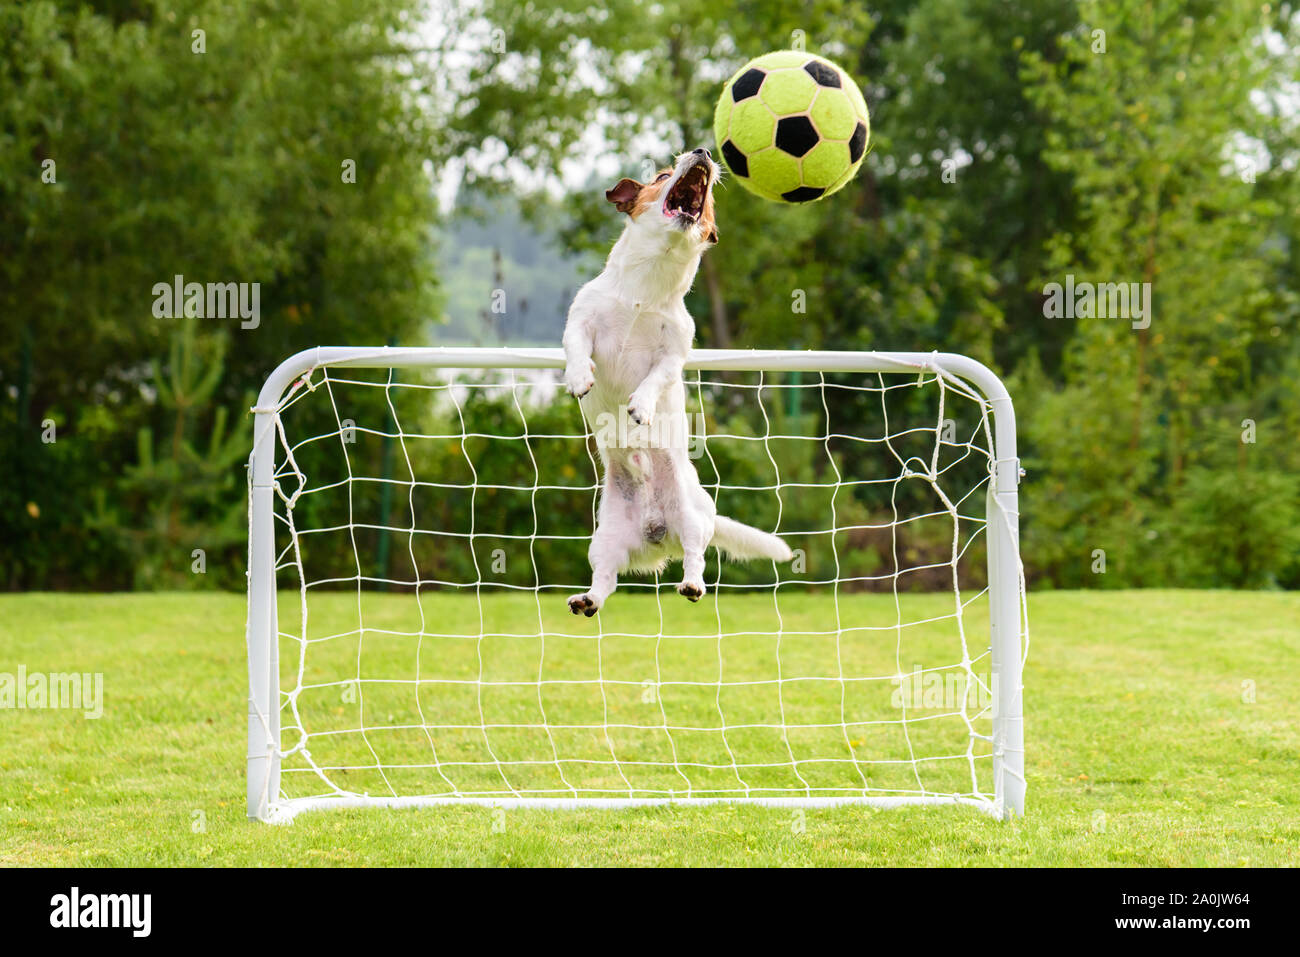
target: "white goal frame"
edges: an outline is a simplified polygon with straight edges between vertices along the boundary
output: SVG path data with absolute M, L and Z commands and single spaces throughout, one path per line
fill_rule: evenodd
M 935 374 L 975 389 L 983 396 L 992 430 L 992 456 L 986 500 L 992 715 L 991 741 L 994 793 L 992 802 L 961 796 L 826 796 L 802 795 L 771 797 L 483 797 L 475 796 L 282 798 L 280 786 L 280 701 L 274 504 L 279 405 L 297 381 L 317 368 L 564 369 L 564 352 L 557 348 L 391 348 L 317 347 L 300 352 L 283 361 L 267 379 L 254 408 L 254 440 L 249 462 L 249 543 L 247 641 L 249 672 L 247 779 L 247 814 L 252 819 L 284 823 L 300 810 L 360 806 L 408 807 L 467 803 L 486 806 L 564 808 L 570 807 L 615 808 L 649 805 L 737 802 L 786 807 L 823 807 L 856 803 L 886 807 L 921 804 L 969 804 L 1003 819 L 1023 814 L 1025 801 L 1022 665 L 1028 635 L 1018 528 L 1018 484 L 1022 474 L 1016 448 L 1015 412 L 1006 387 L 990 369 L 972 358 L 950 353 L 744 350 L 693 350 L 685 367 L 689 371 Z

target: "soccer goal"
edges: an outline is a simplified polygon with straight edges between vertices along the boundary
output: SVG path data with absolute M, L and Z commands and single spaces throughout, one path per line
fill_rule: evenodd
M 1012 402 L 999 379 L 976 360 L 954 354 L 697 350 L 686 365 L 691 458 L 720 512 L 783 537 L 795 554 L 792 562 L 726 563 L 710 549 L 706 597 L 694 605 L 676 594 L 677 564 L 660 576 L 622 576 L 618 589 L 594 618 L 570 615 L 565 596 L 585 590 L 599 482 L 594 428 L 563 389 L 559 349 L 317 348 L 290 357 L 269 377 L 257 402 L 250 462 L 248 815 L 283 822 L 301 810 L 363 806 L 619 807 L 735 801 L 784 806 L 960 804 L 1005 817 L 1023 813 L 1025 796 L 1021 674 L 1029 637 L 1018 543 L 1018 463 Z

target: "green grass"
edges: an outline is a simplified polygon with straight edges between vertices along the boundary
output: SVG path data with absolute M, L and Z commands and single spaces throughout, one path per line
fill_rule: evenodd
M 805 594 L 782 595 L 779 611 L 769 594 L 727 595 L 724 601 L 693 606 L 668 591 L 669 601 L 625 592 L 595 621 L 570 616 L 561 596 L 497 591 L 479 605 L 472 596 L 436 592 L 420 598 L 365 593 L 359 609 L 356 593 L 313 594 L 297 706 L 310 737 L 311 762 L 296 754 L 285 760 L 284 789 L 292 796 L 329 793 L 315 768 L 352 793 L 502 796 L 512 788 L 523 796 L 647 797 L 811 793 L 828 796 L 860 795 L 865 779 L 878 794 L 972 792 L 981 777 L 985 792 L 992 792 L 991 746 L 979 739 L 973 760 L 964 759 L 970 733 L 960 713 L 956 681 L 964 677 L 952 594 L 892 596 L 858 594 L 839 598 L 842 635 L 835 641 L 834 598 Z M 950 707 L 938 699 L 909 713 L 906 726 L 895 702 L 893 676 L 918 666 L 954 687 Z M 282 643 L 281 688 L 290 693 L 298 684 L 299 644 Z M 965 628 L 987 645 L 987 605 L 977 598 L 962 611 Z M 286 595 L 279 604 L 283 631 L 301 634 L 297 596 Z M 973 673 L 988 676 L 988 663 L 972 649 Z M 992 733 L 986 716 L 973 719 L 979 734 Z
M 81 596 L 27 595 L 0 597 L 0 672 L 103 672 L 106 710 L 98 721 L 67 710 L 0 710 L 0 863 L 42 865 L 597 865 L 1283 865 L 1300 863 L 1300 677 L 1293 664 L 1300 649 L 1300 594 L 1218 592 L 1037 593 L 1030 598 L 1033 641 L 1026 673 L 1028 815 L 1005 823 L 966 808 L 808 810 L 801 829 L 787 810 L 729 806 L 600 811 L 510 811 L 470 807 L 308 813 L 286 828 L 248 822 L 244 806 L 246 679 L 243 596 L 218 594 Z M 614 723 L 644 707 L 635 678 L 656 665 L 654 642 L 606 637 L 601 643 L 603 676 L 629 681 L 606 694 Z M 895 752 L 897 723 L 855 731 L 852 739 L 790 741 L 802 756 L 852 746 L 868 759 Z M 842 641 L 843 673 L 888 674 L 895 660 L 895 635 Z M 502 680 L 539 666 L 536 641 L 498 639 L 484 653 L 484 678 Z M 363 674 L 411 677 L 416 663 L 409 640 L 366 637 Z M 717 642 L 683 640 L 658 647 L 661 678 L 717 665 Z M 312 646 L 308 683 L 356 674 L 358 646 L 344 638 Z M 427 630 L 479 630 L 474 599 L 437 595 L 425 600 Z M 415 696 L 366 684 L 366 726 L 404 723 Z M 605 631 L 656 629 L 655 599 L 620 595 L 605 618 Z M 787 719 L 809 722 L 839 708 L 839 683 L 817 682 L 805 697 L 790 688 Z M 716 628 L 712 608 L 665 601 L 665 632 L 707 634 Z M 476 676 L 479 657 L 448 642 L 437 660 L 420 656 L 422 676 Z M 311 707 L 313 729 L 354 727 L 356 715 L 334 687 Z M 525 631 L 538 625 L 531 595 L 524 604 L 491 603 L 486 629 Z M 825 670 L 825 645 L 794 640 L 782 648 L 783 674 Z M 412 616 L 410 599 L 384 598 L 363 609 L 367 624 L 405 631 Z M 660 735 L 611 732 L 620 759 L 643 755 L 659 761 L 670 743 Z M 825 627 L 824 600 L 781 601 L 786 630 Z M 891 596 L 851 596 L 841 611 L 855 620 L 894 621 Z M 473 761 L 483 738 L 449 729 L 437 731 L 440 759 Z M 581 669 L 590 658 L 590 638 L 548 644 L 547 667 Z M 339 596 L 313 619 L 313 638 L 356 620 L 355 597 Z M 905 669 L 938 653 L 939 629 L 909 630 L 900 656 Z M 726 629 L 768 627 L 771 601 L 747 598 Z M 486 716 L 507 723 L 537 706 L 533 697 L 487 698 Z M 670 726 L 709 714 L 709 703 L 663 693 Z M 458 724 L 468 702 L 421 698 L 430 725 Z M 540 745 L 507 728 L 491 739 L 508 758 Z M 583 716 L 592 703 L 578 686 L 569 698 L 547 698 L 548 707 Z M 604 787 L 609 766 L 573 764 L 585 787 Z M 727 701 L 728 718 L 771 711 L 759 698 Z M 730 657 L 725 662 L 728 677 L 761 672 L 760 658 Z M 942 606 L 940 596 L 920 596 L 904 609 L 906 618 Z M 766 741 L 735 733 L 732 751 L 758 754 Z M 830 787 L 850 765 L 807 766 Z M 594 624 L 546 619 L 546 628 L 577 635 Z M 936 754 L 954 741 L 948 728 L 923 741 Z M 398 736 L 380 746 L 386 762 L 404 753 Z M 873 785 L 890 786 L 889 768 L 870 767 Z M 930 788 L 946 783 L 939 768 L 923 770 Z M 703 755 L 720 743 L 703 737 L 690 746 Z M 551 785 L 543 774 L 517 783 L 544 789 Z M 311 746 L 319 764 L 329 752 L 320 737 Z M 375 789 L 355 771 L 345 786 Z M 562 750 L 590 747 L 580 731 Z M 657 787 L 656 771 L 636 784 Z

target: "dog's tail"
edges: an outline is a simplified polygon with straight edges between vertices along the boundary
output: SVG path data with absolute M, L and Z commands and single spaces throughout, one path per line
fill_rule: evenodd
M 746 560 L 758 558 L 767 558 L 777 561 L 789 561 L 793 556 L 791 550 L 781 538 L 723 516 L 716 516 L 714 534 L 710 544 L 737 560 Z

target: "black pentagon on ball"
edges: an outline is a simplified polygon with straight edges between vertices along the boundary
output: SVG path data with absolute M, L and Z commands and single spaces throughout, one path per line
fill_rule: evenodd
M 859 121 L 849 141 L 849 145 L 851 162 L 856 163 L 862 156 L 865 149 L 867 137 L 867 127 Z
M 777 125 L 775 141 L 777 147 L 794 156 L 802 156 L 811 150 L 819 142 L 819 136 L 810 119 L 805 116 L 792 116 L 780 119 Z
M 756 95 L 766 75 L 761 69 L 751 68 L 735 80 L 732 86 L 732 93 L 733 101 L 738 102 Z
M 737 175 L 743 177 L 749 177 L 747 158 L 729 139 L 722 144 L 721 151 L 728 168 Z
M 818 198 L 824 194 L 825 189 L 807 186 L 802 186 L 795 189 L 782 193 L 782 198 L 788 202 L 797 203 L 809 202 Z
M 813 60 L 804 65 L 803 69 L 821 86 L 838 88 L 842 86 L 840 75 L 834 68 L 818 60 Z

